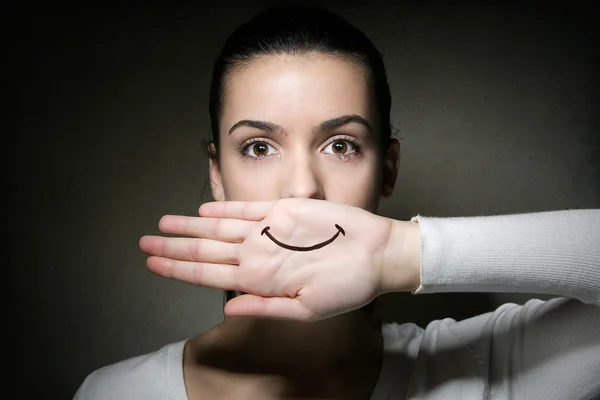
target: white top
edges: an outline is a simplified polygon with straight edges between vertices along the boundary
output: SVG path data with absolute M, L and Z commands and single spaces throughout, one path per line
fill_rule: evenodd
M 424 329 L 411 323 L 383 325 L 384 357 L 380 375 L 371 400 L 398 399 L 595 399 L 600 397 L 600 210 L 575 210 L 487 217 L 449 218 L 417 218 L 421 232 L 421 287 L 414 293 L 453 292 L 457 291 L 542 293 L 559 296 L 549 301 L 531 300 L 524 305 L 504 304 L 495 311 L 459 322 L 449 319 L 434 321 Z M 184 340 L 167 346 L 154 353 L 133 358 L 98 370 L 89 375 L 75 395 L 76 400 L 140 399 L 149 400 L 187 400 L 182 368 Z

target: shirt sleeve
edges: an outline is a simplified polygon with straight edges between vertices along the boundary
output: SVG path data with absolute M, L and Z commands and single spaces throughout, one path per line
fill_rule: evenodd
M 428 398 L 483 398 L 547 399 L 600 399 L 600 210 L 576 210 L 502 216 L 465 218 L 417 218 L 421 231 L 422 284 L 415 293 L 470 291 L 489 292 L 515 292 L 548 294 L 558 296 L 548 301 L 531 300 L 523 305 L 505 304 L 492 312 L 458 322 L 451 319 L 432 322 L 424 331 L 420 342 L 412 376 L 421 378 L 412 380 L 408 397 Z
M 456 292 L 512 292 L 545 294 L 573 298 L 589 304 L 600 305 L 600 210 L 571 210 L 497 216 L 446 218 L 431 218 L 419 216 L 412 219 L 419 223 L 421 235 L 421 285 L 414 293 Z

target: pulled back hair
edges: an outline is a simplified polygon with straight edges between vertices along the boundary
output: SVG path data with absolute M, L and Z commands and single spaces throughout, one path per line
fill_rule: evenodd
M 372 86 L 376 104 L 376 115 L 380 126 L 379 139 L 379 146 L 384 155 L 387 151 L 392 133 L 390 119 L 391 97 L 387 76 L 381 54 L 363 32 L 340 16 L 319 7 L 284 5 L 269 8 L 255 15 L 252 19 L 238 27 L 226 40 L 215 62 L 210 89 L 209 108 L 211 123 L 211 140 L 205 144 L 205 150 L 210 158 L 218 162 L 220 142 L 219 127 L 226 88 L 233 73 L 246 66 L 255 59 L 263 56 L 286 55 L 302 56 L 314 53 L 335 56 L 352 63 L 364 73 Z M 226 301 L 242 293 L 228 291 L 225 297 Z
M 374 93 L 378 120 L 380 128 L 380 143 L 382 150 L 387 150 L 392 133 L 390 119 L 391 97 L 386 72 L 381 54 L 363 32 L 338 15 L 318 7 L 284 5 L 266 9 L 236 29 L 226 40 L 214 64 L 209 99 L 209 110 L 211 122 L 211 140 L 214 150 L 205 145 L 208 155 L 217 162 L 219 158 L 219 126 L 225 92 L 231 75 L 258 57 L 274 55 L 292 55 L 301 56 L 317 53 L 339 57 L 352 63 L 363 71 L 371 83 Z

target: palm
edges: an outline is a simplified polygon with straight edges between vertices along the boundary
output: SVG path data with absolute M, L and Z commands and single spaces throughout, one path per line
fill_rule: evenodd
M 305 199 L 285 199 L 274 202 L 264 203 L 212 203 L 200 210 L 202 218 L 225 218 L 236 221 L 240 230 L 244 229 L 244 235 L 233 235 L 238 237 L 238 243 L 228 243 L 236 256 L 235 265 L 204 265 L 202 274 L 194 273 L 192 279 L 181 279 L 202 285 L 241 291 L 249 293 L 231 301 L 226 308 L 228 315 L 255 315 L 298 318 L 310 320 L 321 319 L 358 308 L 368 303 L 377 295 L 380 278 L 381 259 L 389 236 L 390 226 L 387 220 L 359 208 L 325 201 Z M 174 266 L 170 271 L 156 270 L 159 275 L 177 275 Z M 179 257 L 188 263 L 179 266 L 188 269 L 193 268 L 184 257 Z M 206 258 L 215 259 L 206 249 Z M 199 232 L 198 236 L 214 240 Z M 182 271 L 180 277 L 191 277 Z

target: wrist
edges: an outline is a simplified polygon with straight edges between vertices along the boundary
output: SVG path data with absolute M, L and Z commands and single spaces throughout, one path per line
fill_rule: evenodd
M 390 220 L 391 224 L 390 233 L 385 247 L 381 269 L 381 293 L 414 291 L 419 288 L 421 283 L 420 274 L 421 270 L 420 255 L 420 230 L 417 222 L 406 221 Z

